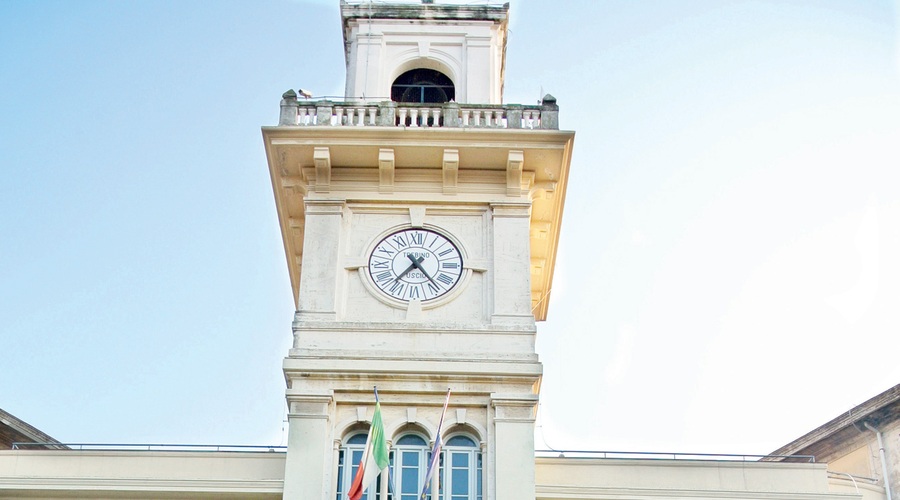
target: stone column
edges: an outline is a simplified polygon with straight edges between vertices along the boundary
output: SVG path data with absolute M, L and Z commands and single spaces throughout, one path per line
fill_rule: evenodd
M 492 274 L 493 286 L 493 301 L 492 324 L 518 324 L 533 327 L 534 318 L 531 312 L 530 249 L 530 203 L 511 202 L 509 203 L 496 203 L 491 205 L 493 226 L 492 236 L 493 244 Z
M 511 104 L 505 106 L 506 110 L 507 124 L 507 129 L 521 129 L 522 127 L 523 105 L 518 105 Z
M 297 93 L 292 89 L 284 93 L 282 97 L 280 111 L 279 126 L 290 126 L 297 125 L 297 118 L 299 105 L 297 99 Z
M 297 319 L 301 321 L 327 321 L 336 319 L 336 297 L 338 281 L 338 258 L 340 254 L 342 217 L 344 200 L 306 200 L 305 207 L 304 250 L 303 249 L 302 272 L 299 293 L 299 307 Z
M 383 126 L 394 127 L 396 124 L 396 110 L 397 106 L 396 102 L 390 101 L 381 101 L 378 105 L 378 116 L 376 122 L 376 126 Z
M 448 128 L 458 128 L 460 125 L 460 119 L 459 114 L 460 108 L 458 103 L 454 102 L 450 102 L 443 104 L 442 109 L 443 127 Z
M 534 431 L 535 415 L 538 398 L 535 394 L 491 394 L 491 403 L 494 414 L 493 420 L 495 434 L 494 462 L 495 466 L 494 477 L 496 500 L 535 500 L 535 476 Z
M 549 94 L 548 94 L 543 97 L 541 104 L 541 129 L 559 130 L 559 121 L 558 119 L 559 109 L 556 98 Z
M 327 100 L 322 100 L 317 102 L 316 103 L 316 125 L 323 126 L 327 126 L 331 125 L 333 114 L 333 104 Z
M 285 465 L 283 500 L 294 500 L 325 499 L 331 498 L 331 470 L 332 464 L 329 414 L 333 397 L 331 393 L 302 393 L 288 388 L 287 395 L 289 428 L 288 447 Z

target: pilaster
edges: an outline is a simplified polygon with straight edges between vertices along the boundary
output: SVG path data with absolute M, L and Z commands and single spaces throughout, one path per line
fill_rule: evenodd
M 535 493 L 534 425 L 538 396 L 534 394 L 491 394 L 494 430 L 494 448 L 493 452 L 495 500 L 534 500 Z
M 298 316 L 298 320 L 323 321 L 334 320 L 336 316 L 336 304 L 338 261 L 341 241 L 340 237 L 344 200 L 306 200 L 305 205 L 305 227 L 303 273 L 300 284 Z
M 531 312 L 530 281 L 530 204 L 521 202 L 491 204 L 493 227 L 493 273 L 494 279 L 492 324 L 510 324 L 533 325 L 534 317 Z
M 332 448 L 329 444 L 329 416 L 333 397 L 331 393 L 304 393 L 288 388 L 287 397 L 289 408 L 288 418 L 289 422 L 288 449 L 285 464 L 284 491 L 283 496 L 284 500 L 304 500 L 312 498 L 328 498 L 331 488 L 332 464 L 329 454 Z

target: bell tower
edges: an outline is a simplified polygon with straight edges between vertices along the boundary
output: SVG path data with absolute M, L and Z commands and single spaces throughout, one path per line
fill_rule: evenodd
M 502 100 L 508 13 L 508 4 L 502 7 L 445 5 L 429 4 L 415 8 L 422 15 L 410 15 L 410 6 L 363 3 L 351 4 L 341 2 L 347 69 L 346 96 L 361 98 L 370 102 L 393 97 L 391 90 L 401 76 L 411 72 L 436 72 L 446 76 L 454 88 L 456 102 L 500 104 Z
M 545 320 L 574 133 L 558 130 L 558 106 L 549 95 L 537 106 L 502 104 L 508 6 L 341 3 L 347 70 L 345 101 L 310 101 L 289 90 L 282 97 L 279 125 L 262 129 L 296 308 L 293 325 L 293 345 L 283 363 L 289 412 L 289 436 L 284 489 L 284 499 L 345 499 L 375 408 L 372 386 L 378 387 L 386 438 L 391 451 L 391 477 L 384 473 L 363 499 L 418 500 L 447 389 L 453 390 L 441 433 L 444 447 L 429 499 L 516 500 L 534 498 L 534 420 L 542 371 L 534 346 L 537 321 Z

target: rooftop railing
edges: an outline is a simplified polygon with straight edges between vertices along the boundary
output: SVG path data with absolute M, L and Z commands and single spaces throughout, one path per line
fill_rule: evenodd
M 111 444 L 89 443 L 48 443 L 14 442 L 11 448 L 15 450 L 46 450 L 50 444 L 74 451 L 184 451 L 217 452 L 227 451 L 232 452 L 286 452 L 286 446 L 244 445 L 213 445 L 191 444 Z
M 771 461 L 786 461 L 815 463 L 815 457 L 811 455 L 793 455 L 787 456 L 740 454 L 720 454 L 686 453 L 677 452 L 673 453 L 657 452 L 592 451 L 577 450 L 535 450 L 536 457 L 549 458 L 592 458 L 615 459 L 664 460 L 698 460 L 721 461 L 760 461 L 765 458 Z
M 309 101 L 299 100 L 296 91 L 290 90 L 282 95 L 279 126 L 382 127 L 507 129 L 558 130 L 558 108 L 555 97 L 547 94 L 539 105 L 521 105 L 517 104 L 489 105 L 462 104 L 454 102 L 436 104 L 426 103 L 400 103 L 392 101 L 383 101 L 375 103 L 345 101 L 341 102 L 326 100 Z

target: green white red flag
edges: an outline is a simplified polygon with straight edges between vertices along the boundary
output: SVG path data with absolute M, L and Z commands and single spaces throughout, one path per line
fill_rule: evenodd
M 384 434 L 384 429 L 381 415 L 380 404 L 377 400 L 377 392 L 375 409 L 365 448 L 357 471 L 348 494 L 350 500 L 360 500 L 367 488 L 375 481 L 379 474 L 389 466 L 389 454 Z

